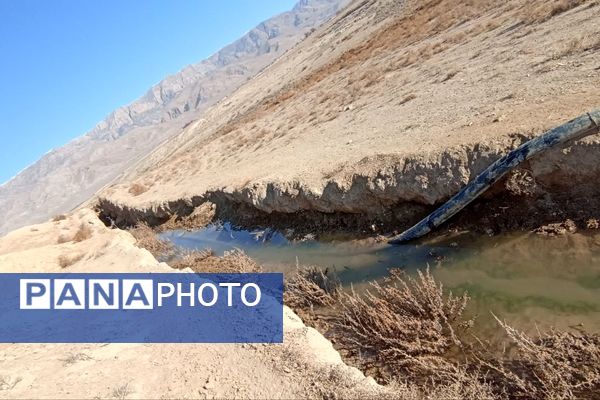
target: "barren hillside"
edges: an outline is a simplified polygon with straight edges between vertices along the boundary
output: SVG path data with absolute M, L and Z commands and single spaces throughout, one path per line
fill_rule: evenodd
M 426 1 L 358 0 L 234 93 L 134 167 L 120 182 L 101 192 L 105 214 L 124 224 L 143 218 L 157 224 L 175 214 L 185 214 L 208 199 L 222 206 L 281 215 L 306 212 L 368 215 L 371 220 L 403 227 L 436 203 L 445 200 L 500 155 L 536 134 L 600 106 L 600 94 L 597 89 L 600 73 L 600 3 L 596 1 L 473 1 L 443 0 Z M 600 172 L 600 137 L 591 137 L 563 150 L 554 151 L 532 161 L 510 181 L 508 195 L 517 197 L 547 216 L 569 203 L 590 214 L 599 210 L 596 181 Z
M 290 11 L 274 17 L 260 24 L 241 38 L 202 62 L 188 66 L 176 74 L 168 77 L 154 86 L 141 98 L 129 105 L 116 110 L 87 134 L 74 140 L 62 147 L 51 151 L 34 164 L 0 187 L 0 206 L 2 218 L 0 222 L 0 235 L 19 226 L 42 221 L 56 214 L 67 211 L 78 205 L 116 177 L 125 169 L 169 137 L 200 116 L 204 110 L 229 94 L 303 38 L 305 34 L 328 19 L 346 4 L 348 0 L 302 0 Z

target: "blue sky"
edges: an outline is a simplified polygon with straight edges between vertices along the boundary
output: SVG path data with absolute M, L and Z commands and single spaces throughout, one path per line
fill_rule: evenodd
M 4 182 L 47 152 L 88 131 L 114 109 L 138 98 L 152 85 L 189 64 L 200 61 L 239 37 L 263 20 L 293 7 L 295 0 L 39 0 L 0 0 L 0 140 L 0 183 Z

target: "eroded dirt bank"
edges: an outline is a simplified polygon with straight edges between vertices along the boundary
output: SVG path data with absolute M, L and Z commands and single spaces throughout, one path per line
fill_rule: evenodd
M 103 221 L 121 227 L 133 226 L 141 222 L 154 226 L 176 227 L 178 221 L 183 221 L 187 229 L 202 226 L 212 219 L 228 220 L 240 226 L 272 226 L 282 230 L 291 229 L 296 233 L 352 232 L 359 235 L 387 234 L 405 229 L 441 204 L 500 156 L 525 141 L 528 137 L 514 137 L 512 143 L 502 146 L 477 145 L 472 147 L 462 146 L 434 155 L 407 158 L 385 155 L 362 159 L 358 164 L 344 166 L 332 176 L 324 180 L 319 187 L 313 187 L 297 182 L 275 182 L 251 184 L 240 190 L 215 189 L 196 196 L 137 208 L 102 198 L 98 202 L 98 210 Z M 488 232 L 495 232 L 536 228 L 542 225 L 571 219 L 583 228 L 588 220 L 600 217 L 600 144 L 600 138 L 593 136 L 568 146 L 550 150 L 522 164 L 446 225 L 444 229 L 465 228 Z
M 175 214 L 184 216 L 206 200 L 215 203 L 217 216 L 245 225 L 260 224 L 284 228 L 333 229 L 384 233 L 405 228 L 456 192 L 494 160 L 523 141 L 600 106 L 598 89 L 600 34 L 597 18 L 600 3 L 594 1 L 549 2 L 545 1 L 405 1 L 380 0 L 356 2 L 246 84 L 128 171 L 117 181 L 98 194 L 104 214 L 124 226 L 143 219 L 156 226 Z M 571 147 L 542 155 L 501 183 L 477 205 L 463 212 L 463 222 L 492 229 L 529 228 L 567 216 L 582 222 L 598 212 L 596 181 L 598 177 L 599 137 L 592 137 Z

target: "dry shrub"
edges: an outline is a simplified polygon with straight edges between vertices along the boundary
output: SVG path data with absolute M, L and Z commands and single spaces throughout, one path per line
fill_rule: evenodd
M 574 55 L 586 51 L 594 51 L 600 49 L 600 38 L 598 35 L 594 35 L 584 36 L 580 35 L 571 39 L 565 43 L 561 51 L 553 56 L 554 59 L 559 59 L 563 57 Z
M 284 297 L 284 303 L 295 310 L 312 310 L 314 307 L 333 306 L 338 295 L 341 286 L 338 276 L 326 269 L 324 272 L 321 268 L 313 266 L 298 268 L 290 279 L 286 279 Z
M 210 249 L 203 250 L 192 250 L 186 251 L 178 256 L 176 260 L 170 263 L 171 267 L 177 269 L 184 269 L 189 268 L 197 272 L 196 269 L 207 259 L 214 256 L 214 252 Z
M 485 376 L 481 375 L 479 370 L 473 371 L 468 371 L 462 367 L 457 367 L 447 381 L 443 383 L 426 386 L 421 386 L 420 389 L 426 396 L 426 398 L 440 400 L 454 400 L 458 399 L 467 400 L 481 400 L 503 398 L 506 396 L 497 394 L 494 387 L 486 381 Z
M 440 81 L 442 82 L 446 82 L 450 80 L 460 72 L 457 70 L 451 70 L 451 71 L 447 73 L 447 75 Z
M 501 387 L 513 397 L 523 397 L 540 399 L 579 398 L 591 398 L 595 394 L 600 393 L 600 339 L 599 335 L 577 334 L 552 330 L 547 333 L 539 333 L 538 337 L 534 339 L 498 320 L 506 332 L 510 340 L 516 347 L 517 355 L 501 363 L 496 361 L 482 361 L 483 365 L 489 367 Z
M 136 240 L 136 245 L 141 248 L 144 248 L 152 253 L 156 257 L 162 257 L 167 256 L 173 253 L 174 247 L 172 243 L 168 241 L 159 239 L 155 231 L 146 224 L 145 223 L 141 223 L 128 231 L 133 235 Z
M 66 243 L 71 241 L 71 238 L 69 236 L 65 235 L 60 235 L 57 240 L 58 245 L 59 244 Z
M 182 229 L 190 231 L 206 226 L 214 219 L 216 212 L 216 204 L 207 201 L 194 208 L 194 210 L 189 215 L 182 217 L 173 214 L 170 219 L 159 226 L 160 231 Z
M 406 277 L 400 270 L 391 270 L 389 278 L 380 284 L 371 283 L 372 290 L 360 295 L 353 291 L 345 293 L 340 290 L 338 281 L 318 268 L 311 267 L 299 270 L 286 282 L 285 303 L 302 312 L 319 305 L 318 314 L 309 313 L 306 321 L 322 330 L 333 340 L 339 350 L 360 367 L 389 383 L 392 392 L 397 385 L 397 397 L 448 399 L 553 398 L 590 398 L 600 391 L 600 336 L 551 331 L 534 339 L 501 322 L 501 326 L 507 333 L 508 343 L 472 343 L 465 339 L 466 328 L 473 323 L 462 317 L 468 301 L 467 295 L 459 296 L 444 293 L 442 285 L 437 283 L 428 270 L 414 278 Z M 512 345 L 513 351 L 504 351 Z
M 559 0 L 557 1 L 546 1 L 542 2 L 536 6 L 529 4 L 525 5 L 522 15 L 523 20 L 527 23 L 541 23 L 547 21 L 553 17 L 561 14 L 579 6 L 591 0 Z
M 53 222 L 57 222 L 59 221 L 66 220 L 67 218 L 67 216 L 63 214 L 61 214 L 54 216 L 52 219 Z
M 146 186 L 142 184 L 136 183 L 132 183 L 134 184 L 131 184 L 129 189 L 128 192 L 134 196 L 137 196 L 142 194 L 149 190 L 150 189 Z
M 129 385 L 129 383 L 127 383 L 114 388 L 111 394 L 112 398 L 114 398 L 118 400 L 125 400 L 129 395 L 133 393 Z
M 84 256 L 85 255 L 82 254 L 78 255 L 70 256 L 64 255 L 60 255 L 58 258 L 58 263 L 61 268 L 66 268 L 76 263 L 81 260 Z
M 60 360 L 61 361 L 62 361 L 64 366 L 66 366 L 74 364 L 80 361 L 88 361 L 94 359 L 88 355 L 84 353 L 68 353 L 66 357 Z
M 418 61 L 420 56 L 414 50 L 410 50 L 401 58 L 398 65 L 401 67 L 406 67 L 414 64 Z
M 372 290 L 360 295 L 355 292 L 339 294 L 340 313 L 333 317 L 332 324 L 334 335 L 339 346 L 359 361 L 363 367 L 378 369 L 384 378 L 388 379 L 403 376 L 415 381 L 444 373 L 453 373 L 456 369 L 446 356 L 462 345 L 456 334 L 460 319 L 468 301 L 467 295 L 456 297 L 451 294 L 445 295 L 441 284 L 437 284 L 428 269 L 425 273 L 419 273 L 417 278 L 406 277 L 400 270 L 392 270 L 389 276 L 383 284 L 371 283 Z
M 75 234 L 72 240 L 75 242 L 81 242 L 90 238 L 91 238 L 93 232 L 90 226 L 82 222 L 79 228 Z
M 409 102 L 410 101 L 415 100 L 417 96 L 414 94 L 409 94 L 403 98 L 398 104 L 398 105 L 402 105 Z
M 219 257 L 215 256 L 211 249 L 199 251 L 197 250 L 187 252 L 181 257 L 174 261 L 169 263 L 173 269 L 183 269 L 188 268 L 197 273 L 252 273 L 261 272 L 262 268 L 241 250 L 237 249 L 226 252 L 223 257 Z

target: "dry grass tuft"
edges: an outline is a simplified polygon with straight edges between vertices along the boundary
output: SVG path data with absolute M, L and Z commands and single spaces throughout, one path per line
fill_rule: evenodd
M 214 252 L 210 249 L 206 249 L 202 250 L 190 250 L 185 252 L 175 261 L 171 262 L 171 266 L 176 269 L 184 269 L 189 268 L 195 271 L 195 268 L 203 263 L 207 259 L 214 256 Z
M 63 214 L 58 214 L 60 215 L 57 215 L 52 218 L 52 222 L 56 222 L 64 220 L 68 219 L 67 218 L 67 216 Z
M 66 268 L 76 263 L 81 260 L 84 256 L 83 254 L 79 254 L 81 255 L 70 256 L 64 255 L 60 255 L 58 259 L 58 263 L 61 268 Z
M 409 94 L 403 98 L 398 104 L 398 105 L 402 105 L 411 101 L 415 99 L 416 99 L 417 96 L 414 94 Z
M 71 241 L 71 238 L 69 236 L 65 235 L 60 235 L 57 240 L 57 244 L 59 244 L 66 243 Z
M 112 398 L 114 398 L 118 400 L 122 400 L 126 399 L 129 395 L 133 393 L 129 386 L 129 382 L 125 384 L 114 388 L 111 394 Z
M 368 290 L 363 296 L 356 293 L 342 293 L 339 297 L 340 313 L 333 318 L 333 330 L 337 343 L 351 355 L 360 360 L 364 367 L 379 369 L 384 378 L 391 379 L 401 376 L 417 379 L 428 378 L 443 372 L 452 373 L 456 368 L 445 357 L 462 346 L 455 332 L 460 328 L 459 320 L 462 315 L 468 301 L 467 295 L 456 297 L 451 294 L 445 295 L 441 284 L 437 284 L 428 269 L 425 273 L 419 272 L 418 278 L 405 277 L 401 271 L 392 269 L 390 277 L 383 284 L 371 283 L 372 292 Z
M 177 215 L 172 215 L 170 219 L 157 228 L 161 231 L 182 229 L 190 231 L 206 226 L 214 219 L 216 212 L 216 204 L 209 202 L 204 202 L 195 208 L 193 212 L 187 216 L 181 217 Z
M 544 1 L 537 5 L 527 4 L 524 8 L 522 15 L 524 22 L 531 24 L 532 23 L 542 23 L 549 20 L 555 16 L 559 15 L 590 1 L 588 0 L 559 0 L 557 1 Z
M 169 263 L 172 268 L 179 269 L 183 269 L 188 268 L 197 273 L 252 273 L 261 272 L 262 268 L 241 250 L 237 249 L 225 253 L 223 257 L 219 257 L 215 256 L 211 249 L 199 251 L 190 251 L 184 254 L 181 258 Z
M 312 310 L 314 307 L 333 306 L 339 293 L 341 285 L 338 276 L 326 269 L 324 272 L 320 267 L 310 266 L 308 267 L 298 268 L 292 277 L 285 282 L 284 303 L 295 310 Z
M 499 320 L 499 323 L 506 332 L 509 339 L 516 347 L 517 355 L 511 359 L 500 363 L 496 361 L 482 361 L 483 365 L 490 368 L 490 375 L 496 374 L 495 380 L 501 382 L 500 386 L 514 397 L 547 399 L 572 398 L 591 398 L 595 394 L 600 393 L 600 336 L 557 331 L 553 330 L 547 333 L 539 333 L 538 337 L 534 339 Z
M 502 328 L 506 331 L 508 340 L 494 345 L 476 340 L 470 342 L 465 334 L 472 323 L 462 316 L 468 301 L 467 295 L 457 296 L 445 292 L 428 271 L 421 273 L 415 278 L 406 277 L 401 271 L 393 270 L 387 280 L 380 284 L 372 282 L 371 289 L 364 294 L 342 292 L 336 279 L 330 280 L 326 272 L 314 267 L 299 271 L 286 282 L 285 303 L 300 311 L 305 321 L 317 327 L 332 339 L 339 350 L 360 368 L 398 388 L 397 394 L 400 399 L 409 393 L 411 398 L 459 399 L 550 398 L 591 398 L 600 391 L 600 336 L 551 331 L 534 339 L 499 321 Z M 314 313 L 312 306 L 319 306 Z M 512 347 L 513 351 L 504 351 Z
M 450 377 L 445 377 L 443 384 L 438 383 L 428 386 L 421 386 L 420 389 L 425 394 L 424 398 L 440 400 L 454 400 L 458 399 L 467 400 L 482 400 L 504 398 L 505 396 L 496 394 L 494 387 L 487 381 L 485 376 L 480 374 L 479 370 L 469 372 L 465 367 L 457 367 Z
M 57 242 L 59 244 L 65 243 L 73 241 L 74 242 L 81 242 L 88 239 L 92 236 L 93 232 L 91 227 L 85 223 L 81 223 L 78 229 L 73 237 L 68 236 L 63 234 L 58 237 Z
M 90 226 L 82 222 L 79 228 L 75 234 L 72 240 L 75 242 L 81 242 L 90 238 L 91 238 L 93 232 Z
M 146 224 L 145 223 L 141 223 L 129 230 L 136 240 L 136 245 L 141 248 L 144 248 L 151 252 L 156 257 L 161 257 L 170 255 L 174 252 L 174 247 L 172 243 L 168 241 L 159 239 L 155 231 Z
M 66 357 L 65 358 L 60 360 L 61 361 L 62 361 L 64 366 L 66 366 L 74 364 L 80 361 L 88 361 L 94 359 L 88 355 L 84 353 L 68 353 Z
M 128 192 L 134 196 L 138 196 L 144 193 L 150 189 L 146 186 L 142 184 L 136 183 L 132 183 L 134 184 L 131 184 L 129 189 Z
M 451 70 L 451 71 L 447 73 L 447 74 L 441 81 L 442 83 L 450 80 L 458 74 L 460 72 L 457 70 Z

